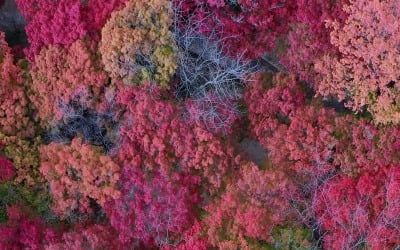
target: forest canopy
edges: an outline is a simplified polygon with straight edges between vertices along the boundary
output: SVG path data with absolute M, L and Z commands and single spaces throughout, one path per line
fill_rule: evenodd
M 2 0 L 0 7 L 0 249 L 46 249 L 50 250 L 123 249 L 205 250 L 210 249 L 400 249 L 400 5 L 398 0 L 86 0 Z

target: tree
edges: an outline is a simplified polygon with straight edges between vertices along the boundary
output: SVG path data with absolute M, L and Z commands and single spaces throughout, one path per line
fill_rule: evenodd
M 237 1 L 193 0 L 173 0 L 176 4 L 181 6 L 184 12 L 183 21 L 189 16 L 194 15 L 196 19 L 204 23 L 203 33 L 208 34 L 212 31 L 217 30 L 219 36 L 223 42 L 223 47 L 228 55 L 233 56 L 243 54 L 245 59 L 254 59 L 262 56 L 265 52 L 274 49 L 277 38 L 282 34 L 286 34 L 289 29 L 289 18 L 295 10 L 295 1 L 281 1 L 277 0 L 269 1 L 255 1 L 241 0 Z
M 192 225 L 196 216 L 194 205 L 200 201 L 196 187 L 201 179 L 195 176 L 188 176 L 178 173 L 173 173 L 170 175 L 157 171 L 148 171 L 140 169 L 140 166 L 132 165 L 125 165 L 122 171 L 120 183 L 122 195 L 120 199 L 110 202 L 106 206 L 106 212 L 110 219 L 111 225 L 118 231 L 120 240 L 125 243 L 132 242 L 142 243 L 146 246 L 176 246 L 181 240 L 181 234 Z
M 151 81 L 167 88 L 170 78 L 174 73 L 177 67 L 176 46 L 169 28 L 172 23 L 172 15 L 169 1 L 163 0 L 137 1 L 129 0 L 124 9 L 114 13 L 102 30 L 102 39 L 100 45 L 100 50 L 106 71 L 109 72 L 114 80 L 121 80 L 128 85 L 138 85 L 146 81 Z
M 313 209 L 318 221 L 325 232 L 325 236 L 323 237 L 324 247 L 332 249 L 341 248 L 350 248 L 359 246 L 364 244 L 372 249 L 392 248 L 400 245 L 398 212 L 400 211 L 400 195 L 398 191 L 398 187 L 400 182 L 398 166 L 391 166 L 379 169 L 376 173 L 364 173 L 359 177 L 353 178 L 342 175 L 335 176 L 325 183 L 313 198 Z
M 88 36 L 98 41 L 100 38 L 99 33 L 112 11 L 121 8 L 126 1 L 124 0 L 113 0 L 109 1 L 95 0 L 82 1 L 78 0 L 63 0 L 59 1 L 45 0 L 16 0 L 19 9 L 25 17 L 27 22 L 26 31 L 30 45 L 30 47 L 25 51 L 27 56 L 30 61 L 34 61 L 34 57 L 40 52 L 43 47 L 47 47 L 51 45 L 56 45 L 62 47 L 68 47 L 77 40 Z
M 117 187 L 117 182 L 120 175 L 120 168 L 117 164 L 113 162 L 109 156 L 103 155 L 101 149 L 93 146 L 83 144 L 81 138 L 75 138 L 70 145 L 66 145 L 54 143 L 48 145 L 44 145 L 39 148 L 41 161 L 40 172 L 49 183 L 50 188 L 50 192 L 53 198 L 53 209 L 60 217 L 65 218 L 75 212 L 91 212 L 90 201 L 93 200 L 102 207 L 108 200 L 119 198 L 120 193 Z
M 297 7 L 294 15 L 290 18 L 291 22 L 291 28 L 286 38 L 287 47 L 280 57 L 280 61 L 291 73 L 295 74 L 301 79 L 306 81 L 313 86 L 319 83 L 320 77 L 314 69 L 314 64 L 325 54 L 337 54 L 337 49 L 330 41 L 330 35 L 331 29 L 325 25 L 327 21 L 335 21 L 342 24 L 347 19 L 347 14 L 343 9 L 343 5 L 349 2 L 346 0 L 335 0 L 331 1 L 317 0 L 301 0 L 296 2 Z
M 32 249 L 36 250 L 43 249 L 43 246 L 52 242 L 56 240 L 57 235 L 56 231 L 46 227 L 44 223 L 40 218 L 36 217 L 30 218 L 28 214 L 19 207 L 17 206 L 12 206 L 7 209 L 8 216 L 9 220 L 4 224 L 0 225 L 0 232 L 2 236 L 0 239 L 0 249 Z
M 0 149 L 4 154 L 8 158 L 12 161 L 13 166 L 15 167 L 15 171 L 16 177 L 14 181 L 21 184 L 23 183 L 27 186 L 32 187 L 38 184 L 43 184 L 43 179 L 39 172 L 39 156 L 38 147 L 40 142 L 39 138 L 35 138 L 31 140 L 21 139 L 15 136 L 7 136 L 1 133 L 0 134 L 0 142 L 4 143 L 4 147 Z
M 108 82 L 107 74 L 102 70 L 101 62 L 96 54 L 96 47 L 93 41 L 76 40 L 70 47 L 65 49 L 57 46 L 51 46 L 42 50 L 36 57 L 35 63 L 31 72 L 32 78 L 32 91 L 29 97 L 36 109 L 35 119 L 41 122 L 42 127 L 47 128 L 63 118 L 64 113 L 68 111 L 69 105 L 73 101 L 85 107 L 97 108 L 100 109 L 101 104 L 106 102 L 102 92 Z
M 207 234 L 210 244 L 221 249 L 260 249 L 268 243 L 274 243 L 274 239 L 271 235 L 277 226 L 283 225 L 286 220 L 294 219 L 287 195 L 291 193 L 294 186 L 282 171 L 271 169 L 260 169 L 252 163 L 244 163 L 237 175 L 227 186 L 224 192 L 205 207 L 208 214 L 204 222 L 207 229 Z
M 10 160 L 3 156 L 0 156 L 0 183 L 5 182 L 10 180 L 14 177 L 15 173 L 15 171 L 12 163 Z M 4 146 L 4 145 L 1 141 L 0 144 L 0 148 Z
M 9 48 L 5 39 L 5 34 L 0 31 L 0 109 L 0 132 L 8 135 L 28 137 L 34 134 L 34 126 L 29 116 L 28 101 L 25 94 L 25 89 L 27 78 L 26 73 L 22 66 L 23 62 L 18 62 L 16 63 L 10 47 Z
M 343 25 L 336 21 L 328 23 L 332 29 L 331 36 L 331 43 L 340 51 L 337 56 L 326 54 L 316 65 L 316 71 L 324 77 L 317 89 L 318 93 L 323 96 L 333 95 L 346 102 L 347 106 L 358 112 L 362 111 L 365 107 L 373 114 L 375 123 L 396 123 L 400 121 L 398 102 L 398 62 L 399 28 L 398 21 L 399 6 L 397 2 L 392 0 L 386 1 L 356 1 L 352 0 L 349 5 L 345 5 L 344 10 L 349 16 Z
M 117 103 L 122 106 L 125 111 L 120 128 L 120 141 L 116 150 L 118 162 L 122 166 L 129 164 L 137 166 L 143 166 L 149 170 L 159 170 L 165 173 L 169 173 L 178 170 L 183 172 L 200 174 L 204 179 L 204 185 L 211 191 L 223 187 L 224 178 L 228 178 L 231 169 L 235 169 L 240 159 L 234 146 L 229 144 L 235 140 L 210 132 L 201 121 L 195 122 L 185 118 L 182 106 L 176 105 L 168 98 L 168 94 L 160 88 L 148 83 L 137 88 L 125 87 L 120 89 L 117 95 Z

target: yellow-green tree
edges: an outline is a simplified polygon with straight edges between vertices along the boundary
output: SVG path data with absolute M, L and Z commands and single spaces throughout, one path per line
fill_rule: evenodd
M 128 85 L 138 85 L 145 81 L 149 80 L 157 83 L 164 87 L 168 87 L 168 83 L 177 68 L 176 46 L 172 34 L 169 30 L 169 28 L 173 22 L 171 4 L 168 0 L 132 0 L 127 3 L 125 8 L 120 11 L 114 12 L 112 16 L 103 29 L 100 50 L 105 68 L 115 80 L 121 80 Z

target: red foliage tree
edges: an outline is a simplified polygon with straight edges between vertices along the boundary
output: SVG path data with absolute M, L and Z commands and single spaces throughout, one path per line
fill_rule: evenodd
M 82 1 L 80 0 L 63 0 L 59 1 L 45 0 L 16 0 L 18 7 L 25 17 L 28 23 L 26 27 L 26 32 L 30 43 L 30 47 L 27 51 L 28 58 L 32 60 L 34 55 L 38 54 L 42 47 L 50 45 L 68 46 L 77 40 L 89 35 L 96 40 L 100 39 L 99 32 L 102 27 L 110 16 L 113 10 L 121 8 L 125 0 L 113 0 L 109 1 L 95 0 Z
M 212 133 L 207 130 L 203 123 L 193 123 L 184 117 L 184 112 L 182 108 L 165 99 L 165 93 L 158 87 L 153 87 L 148 84 L 138 88 L 124 88 L 119 91 L 117 100 L 126 110 L 123 123 L 120 129 L 121 146 L 118 152 L 118 158 L 121 165 L 130 164 L 137 166 L 143 166 L 148 170 L 159 169 L 166 174 L 173 171 L 175 166 L 187 173 L 196 172 L 200 173 L 214 189 L 221 187 L 223 180 L 229 173 L 230 168 L 234 168 L 241 159 L 235 155 L 235 149 L 224 137 Z
M 121 186 L 134 187 L 133 182 L 138 185 L 137 199 L 128 198 L 128 191 L 123 188 L 122 193 L 122 198 L 118 200 L 108 209 L 112 224 L 117 230 L 124 241 L 139 239 L 151 245 L 167 243 L 162 238 L 166 230 L 170 230 L 171 242 L 177 244 L 179 239 L 186 240 L 189 229 L 194 220 L 194 214 L 190 215 L 194 205 L 200 201 L 193 198 L 199 191 L 194 190 L 201 179 L 204 193 L 215 193 L 224 187 L 224 183 L 234 174 L 241 161 L 241 157 L 236 155 L 235 149 L 226 138 L 209 132 L 201 122 L 193 123 L 185 119 L 183 107 L 177 105 L 168 100 L 168 95 L 159 87 L 152 85 L 146 84 L 140 87 L 124 87 L 120 89 L 117 98 L 118 102 L 125 110 L 120 131 L 121 145 L 116 150 L 116 157 L 123 168 Z M 143 231 L 143 225 L 153 228 L 155 223 L 164 213 L 158 210 L 159 207 L 176 215 L 179 220 L 174 222 L 176 226 L 169 228 L 162 224 L 159 238 L 156 237 L 155 229 L 148 232 Z M 159 190 L 160 199 L 155 196 L 151 199 L 141 197 L 155 189 Z M 205 244 L 203 239 L 191 236 L 187 244 Z M 140 204 L 147 204 L 148 210 L 143 210 Z M 176 204 L 171 204 L 164 202 L 168 198 Z M 129 229 L 129 224 L 134 224 L 138 227 Z M 153 212 L 159 214 L 154 217 Z M 177 212 L 178 206 L 182 207 Z M 185 247 L 186 243 L 180 246 Z M 197 180 L 195 176 L 200 176 Z
M 206 208 L 209 215 L 204 222 L 207 228 L 207 234 L 210 244 L 221 249 L 233 249 L 239 247 L 243 249 L 257 249 L 261 247 L 255 241 L 273 242 L 272 233 L 273 229 L 293 217 L 289 202 L 287 195 L 293 192 L 293 185 L 283 172 L 273 169 L 260 170 L 258 167 L 252 164 L 247 164 L 242 166 L 237 179 L 235 177 L 227 186 L 225 191 L 209 205 Z
M 57 235 L 56 231 L 46 227 L 43 221 L 38 218 L 30 218 L 27 214 L 23 213 L 19 207 L 15 206 L 7 208 L 8 217 L 8 221 L 4 224 L 0 225 L 0 233 L 2 236 L 0 239 L 0 249 L 10 249 L 14 250 L 21 249 L 32 249 L 36 250 L 43 249 L 44 246 L 57 240 Z
M 0 183 L 11 180 L 15 175 L 15 170 L 11 161 L 5 157 L 0 155 Z M 4 145 L 1 141 L 0 144 L 0 150 Z
M 10 47 L 8 45 L 5 39 L 5 34 L 0 31 L 0 131 L 5 134 L 10 135 L 15 135 L 25 137 L 33 135 L 34 127 L 32 122 L 29 116 L 28 103 L 25 93 L 25 87 L 27 79 L 26 74 L 19 63 L 16 63 Z
M 300 0 L 296 1 L 297 7 L 296 11 L 291 18 L 291 29 L 286 38 L 286 42 L 288 47 L 285 52 L 281 55 L 281 63 L 291 71 L 302 79 L 307 81 L 313 85 L 319 82 L 318 74 L 315 71 L 314 66 L 315 62 L 325 54 L 332 53 L 337 53 L 337 49 L 330 42 L 330 34 L 331 30 L 326 26 L 326 22 L 335 20 L 340 23 L 344 22 L 347 16 L 346 11 L 343 11 L 343 5 L 349 2 L 346 0 L 335 0 L 331 1 L 319 0 Z
M 282 74 L 278 74 L 274 76 L 267 74 L 258 74 L 255 78 L 254 76 L 255 81 L 251 83 L 244 94 L 244 100 L 247 106 L 248 112 L 248 117 L 250 121 L 250 129 L 252 133 L 261 143 L 264 147 L 268 147 L 268 139 L 279 126 L 293 116 L 294 111 L 305 104 L 305 94 L 300 85 L 298 85 L 294 76 L 286 76 Z
M 181 174 L 175 173 L 169 176 L 156 171 L 149 172 L 141 170 L 139 166 L 129 165 L 125 165 L 121 177 L 120 183 L 122 190 L 122 194 L 121 198 L 107 204 L 106 211 L 110 219 L 110 223 L 119 232 L 119 239 L 123 242 L 133 242 L 138 241 L 148 246 L 152 246 L 175 245 L 180 242 L 180 234 L 190 227 L 194 220 L 196 215 L 194 209 L 194 205 L 199 202 L 199 198 L 198 193 L 195 189 L 200 179 L 195 176 L 190 176 L 186 177 Z
M 397 166 L 393 166 L 379 169 L 377 173 L 365 173 L 357 178 L 352 178 L 342 175 L 336 176 L 325 183 L 317 193 L 313 199 L 313 209 L 319 224 L 326 233 L 323 238 L 324 246 L 329 249 L 338 249 L 355 247 L 361 244 L 365 244 L 372 249 L 381 249 L 397 247 L 400 243 L 400 226 L 398 218 L 400 210 L 400 195 L 399 191 L 400 179 L 400 168 Z

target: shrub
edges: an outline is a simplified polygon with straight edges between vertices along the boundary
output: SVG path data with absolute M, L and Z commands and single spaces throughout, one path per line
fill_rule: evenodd
M 36 217 L 31 218 L 26 214 L 17 206 L 12 206 L 7 209 L 8 216 L 9 220 L 4 224 L 0 225 L 0 232 L 2 236 L 0 239 L 0 249 L 34 249 L 36 250 L 43 249 L 43 246 L 54 241 L 56 238 L 56 232 L 51 229 L 46 227 L 44 223 L 40 218 Z
M 79 135 L 85 143 L 98 146 L 102 146 L 106 152 L 110 152 L 114 145 L 114 141 L 117 135 L 118 125 L 117 118 L 113 112 L 115 110 L 104 110 L 104 112 L 96 112 L 96 111 L 80 105 L 73 101 L 67 107 L 63 115 L 63 120 L 58 123 L 58 124 L 47 131 L 44 136 L 44 143 L 56 142 L 61 143 L 70 143 L 73 139 Z
M 58 239 L 45 247 L 46 250 L 65 250 L 70 249 L 74 250 L 87 249 L 97 249 L 101 250 L 110 249 L 117 247 L 122 250 L 123 249 L 129 249 L 129 245 L 123 245 L 118 241 L 116 232 L 108 225 L 97 224 L 95 225 L 79 225 L 68 231 L 63 232 Z

